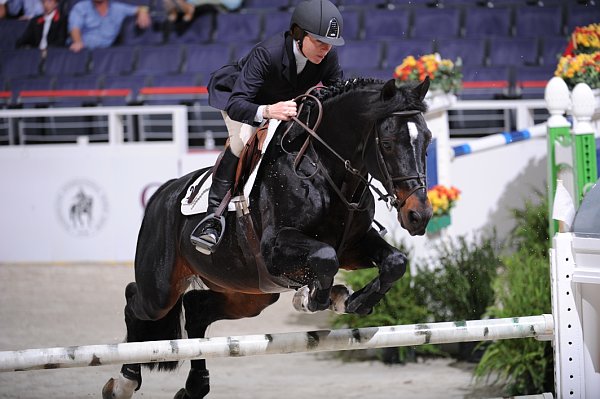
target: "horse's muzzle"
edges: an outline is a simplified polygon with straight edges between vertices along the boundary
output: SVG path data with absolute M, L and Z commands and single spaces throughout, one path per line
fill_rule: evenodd
M 427 197 L 426 192 L 424 193 L 419 192 L 412 195 L 407 199 L 402 207 L 398 209 L 398 219 L 402 227 L 408 231 L 412 236 L 425 234 L 427 225 L 432 216 L 432 207 Z M 418 190 L 422 192 L 426 190 Z

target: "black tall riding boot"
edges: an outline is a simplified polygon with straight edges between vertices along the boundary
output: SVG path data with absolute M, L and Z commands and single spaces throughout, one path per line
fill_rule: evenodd
M 224 227 L 221 223 L 222 218 L 215 218 L 214 214 L 228 191 L 233 185 L 238 162 L 239 158 L 234 155 L 228 147 L 224 153 L 219 165 L 213 173 L 212 182 L 208 196 L 208 204 L 206 216 L 193 231 L 191 237 L 192 244 L 196 246 L 198 250 L 204 253 L 213 251 L 215 245 L 218 241 Z

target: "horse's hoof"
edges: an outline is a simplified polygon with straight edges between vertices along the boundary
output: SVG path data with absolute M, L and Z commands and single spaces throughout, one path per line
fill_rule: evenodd
M 349 297 L 352 295 L 353 291 L 349 288 L 343 285 L 334 285 L 331 290 L 330 296 L 331 302 L 329 309 L 339 314 L 346 313 L 346 303 Z
M 193 396 L 195 397 L 190 396 L 185 388 L 182 388 L 175 394 L 174 399 L 201 399 L 205 397 L 208 393 L 209 389 L 204 390 L 204 392 L 199 394 L 199 396 Z
M 113 394 L 115 382 L 116 381 L 114 378 L 110 378 L 104 386 L 102 390 L 102 399 L 111 399 L 113 398 Z
M 174 399 L 189 399 L 189 396 L 188 396 L 186 391 L 185 388 L 182 388 L 175 394 Z
M 309 297 L 310 293 L 308 286 L 303 286 L 297 290 L 293 297 L 292 302 L 294 309 L 300 312 L 310 312 L 308 306 Z
M 102 399 L 128 399 L 132 398 L 134 392 L 136 387 L 138 386 L 138 382 L 126 378 L 120 375 L 119 379 L 110 378 L 104 386 L 102 390 Z

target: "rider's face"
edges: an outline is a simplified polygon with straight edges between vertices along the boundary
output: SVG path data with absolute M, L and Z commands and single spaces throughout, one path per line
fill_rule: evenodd
M 309 35 L 306 35 L 303 40 L 302 52 L 307 59 L 311 62 L 315 64 L 319 64 L 325 57 L 331 49 L 332 45 L 324 43 L 314 38 Z

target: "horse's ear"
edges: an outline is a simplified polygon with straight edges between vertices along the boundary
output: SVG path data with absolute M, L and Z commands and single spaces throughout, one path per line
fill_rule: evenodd
M 383 87 L 381 92 L 382 98 L 385 102 L 386 101 L 390 99 L 395 96 L 397 92 L 397 88 L 395 83 L 395 79 L 391 79 L 385 83 Z
M 424 80 L 412 90 L 417 94 L 421 101 L 423 101 L 429 89 L 430 85 L 430 79 L 427 75 Z

